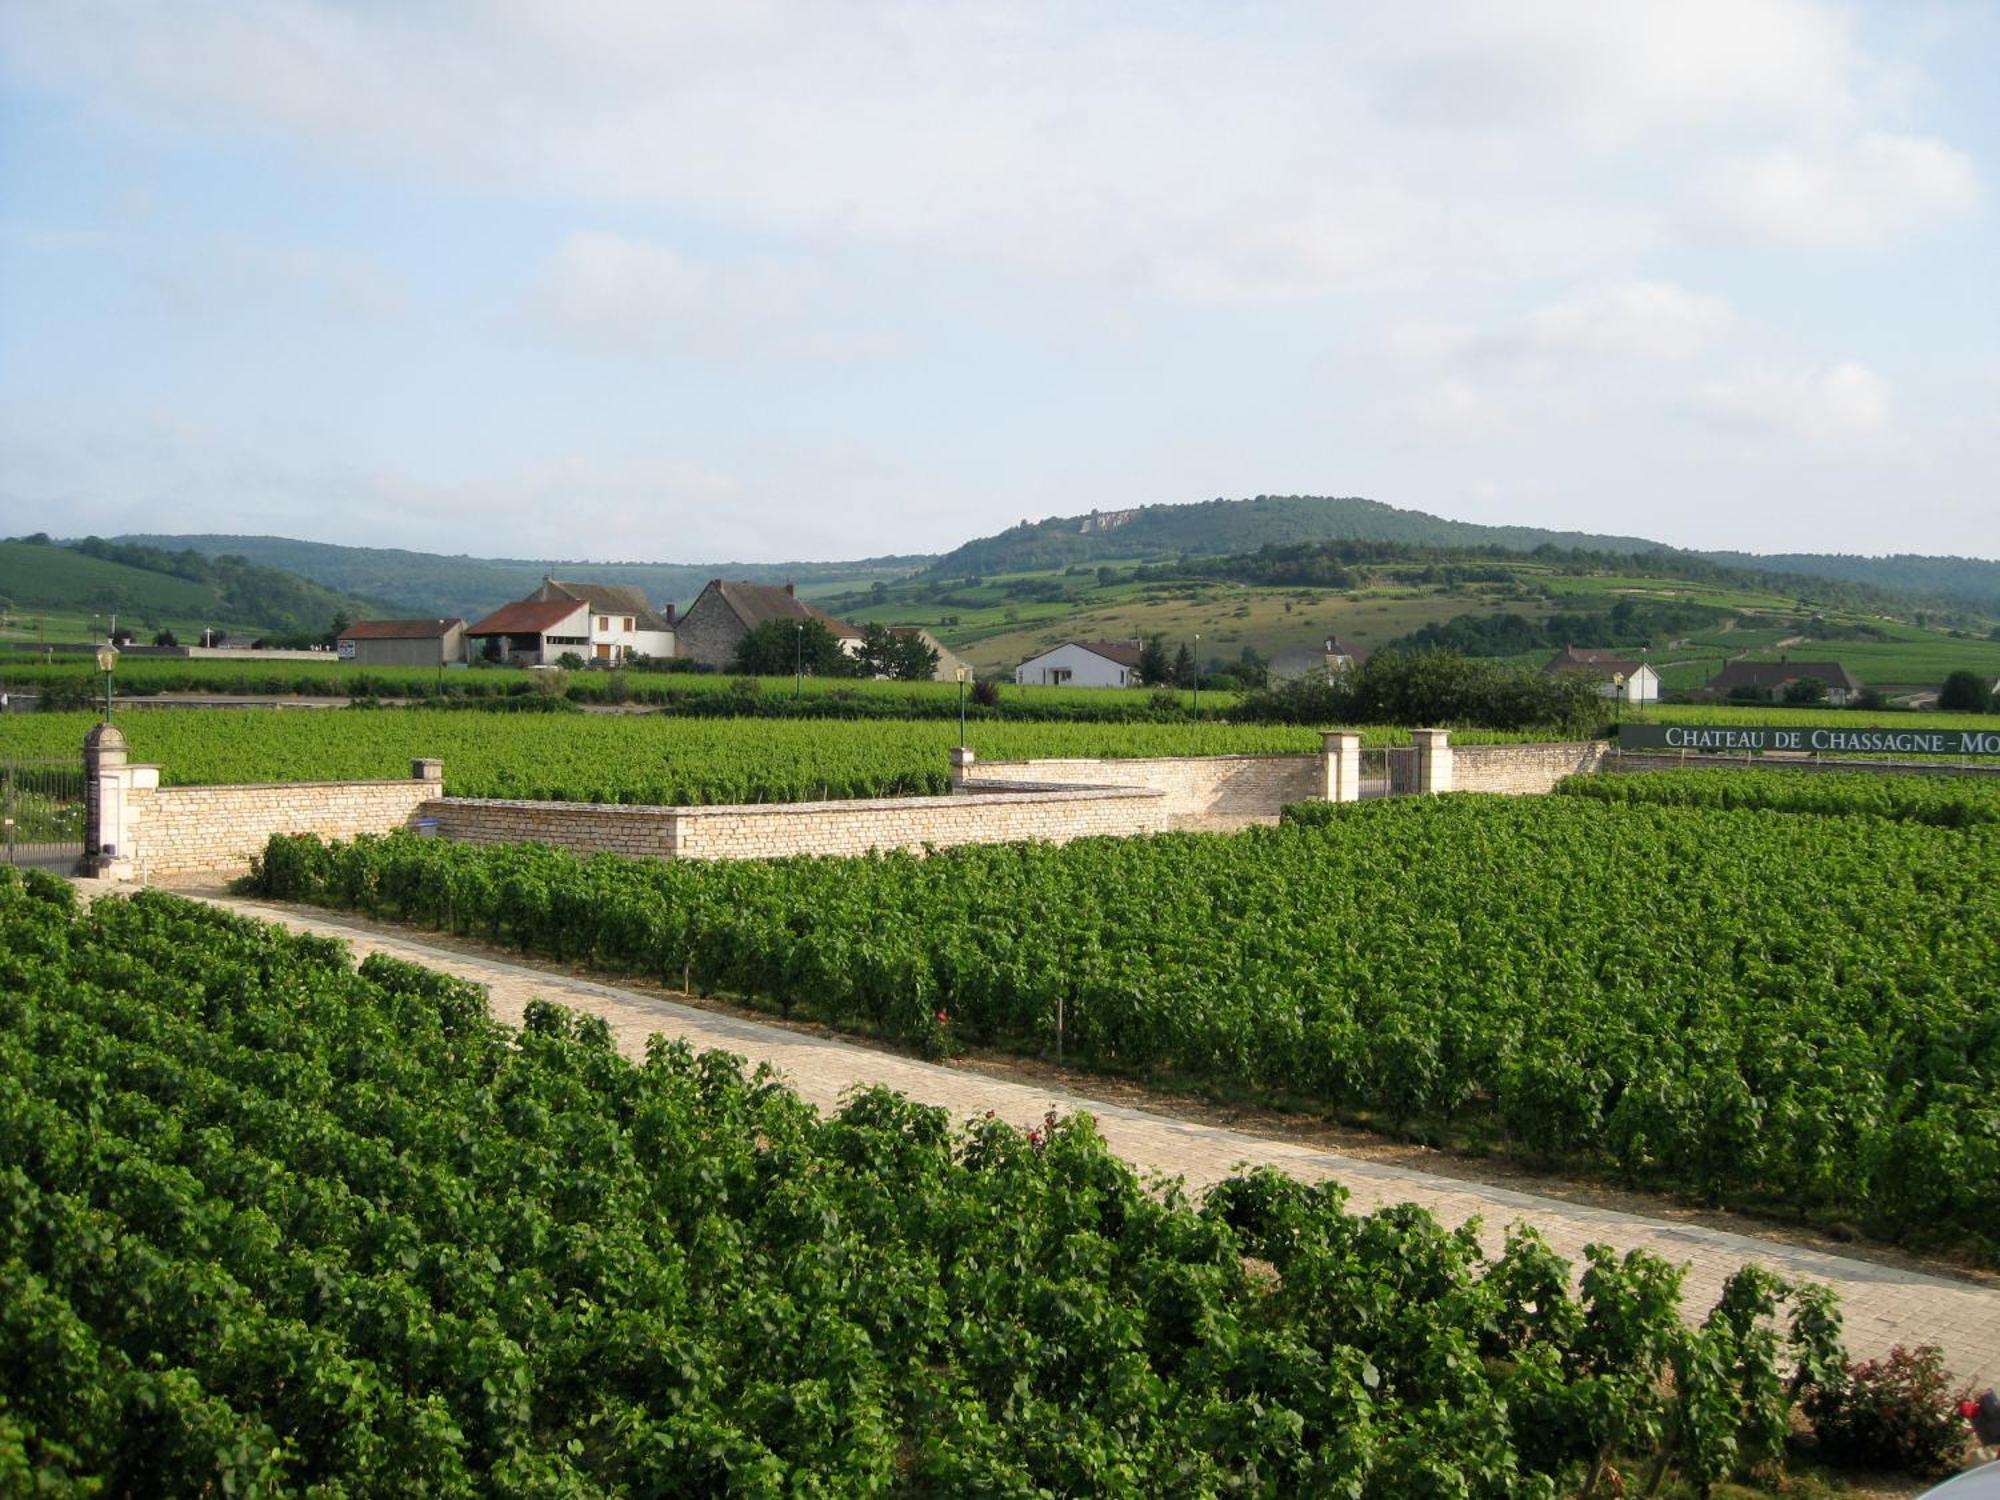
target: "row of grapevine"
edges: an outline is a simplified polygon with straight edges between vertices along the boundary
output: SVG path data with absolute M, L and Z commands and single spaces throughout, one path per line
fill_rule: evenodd
M 948 752 L 957 742 L 957 725 L 921 720 L 851 722 L 676 717 L 668 715 L 495 715 L 422 709 L 258 710 L 132 710 L 117 717 L 136 761 L 160 764 L 167 785 L 402 777 L 416 756 L 442 758 L 448 792 L 455 795 L 637 804 L 714 804 L 944 793 L 948 788 Z M 1320 732 L 1296 727 L 1199 724 L 989 723 L 972 724 L 967 741 L 982 760 L 1302 753 L 1321 749 Z M 68 713 L 0 716 L 0 759 L 78 755 L 93 715 Z M 1408 731 L 1382 728 L 1365 731 L 1371 745 L 1408 743 Z M 1461 742 L 1488 743 L 1499 736 L 1471 732 Z
M 1311 820 L 1241 833 L 952 849 L 931 855 L 701 864 L 577 857 L 539 846 L 475 847 L 401 836 L 328 847 L 313 839 L 271 841 L 256 880 L 265 894 L 385 913 L 562 958 L 764 1001 L 933 1050 L 964 1043 L 1049 1050 L 1060 1015 L 1067 1057 L 1099 1069 L 1201 1080 L 1361 1115 L 1406 1131 L 1482 1143 L 1740 1202 L 1861 1220 L 1879 1232 L 2000 1244 L 2000 830 L 1536 798 L 1462 797 L 1310 806 Z
M 1557 789 L 1564 794 L 1613 803 L 1719 808 L 1745 808 L 1836 816 L 1876 816 L 1956 828 L 2000 822 L 2000 776 L 1990 778 L 1727 768 L 1572 777 Z
M 79 909 L 63 884 L 0 871 L 0 1474 L 23 1493 L 852 1496 L 856 1495 L 1542 1497 L 1604 1487 L 1613 1464 L 1674 1469 L 1704 1492 L 1734 1472 L 1775 1477 L 1795 1404 L 1831 1410 L 1847 1379 L 1832 1296 L 1746 1268 L 1698 1326 L 1682 1322 L 1677 1268 L 1593 1248 L 1581 1280 L 1529 1230 L 1515 1230 L 1499 1258 L 1412 1206 L 1356 1217 L 1340 1190 L 1262 1173 L 1222 1183 L 1202 1205 L 1144 1189 L 1081 1116 L 1024 1134 L 990 1120 L 962 1126 L 884 1090 L 859 1092 L 830 1120 L 739 1060 L 657 1040 L 640 1066 L 618 1056 L 603 1023 L 534 1003 L 519 1034 L 492 1024 L 476 988 L 378 955 L 355 970 L 343 949 L 153 892 Z
M 573 672 L 560 680 L 564 696 L 581 703 L 640 703 L 691 715 L 734 716 L 956 719 L 960 695 L 956 682 L 908 682 L 846 678 L 742 677 L 724 674 L 632 670 Z M 547 693 L 553 680 L 526 669 L 495 667 L 445 671 L 424 667 L 357 666 L 330 656 L 322 662 L 124 657 L 117 666 L 116 691 L 123 697 L 189 693 L 313 698 L 446 698 L 483 701 Z M 1240 701 L 1236 693 L 1204 691 L 1197 711 L 1190 691 L 1142 692 L 1002 684 L 992 705 L 967 704 L 970 718 L 1096 722 L 1188 722 L 1221 718 Z M 22 653 L 0 654 L 0 687 L 88 704 L 102 695 L 102 681 L 86 656 L 43 660 Z

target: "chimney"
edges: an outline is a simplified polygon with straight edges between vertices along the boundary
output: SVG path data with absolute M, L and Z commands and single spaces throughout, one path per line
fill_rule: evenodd
M 784 587 L 784 591 L 788 597 L 795 597 L 795 584 L 791 581 L 787 581 Z
M 671 627 L 676 624 L 676 606 L 670 602 L 664 608 L 664 617 L 667 624 Z

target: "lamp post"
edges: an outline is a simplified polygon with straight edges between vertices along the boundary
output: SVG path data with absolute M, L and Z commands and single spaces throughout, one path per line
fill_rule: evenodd
M 1193 635 L 1193 708 L 1197 718 L 1199 711 L 1200 671 L 1200 636 L 1198 632 Z
M 959 747 L 964 750 L 966 741 L 966 698 L 968 675 L 968 668 L 961 666 L 956 669 L 956 678 L 959 690 Z
M 795 671 L 796 675 L 795 692 L 795 702 L 802 700 L 803 680 L 803 660 L 802 656 L 803 620 L 795 622 Z
M 1614 724 L 1618 723 L 1622 717 L 1622 704 L 1626 679 L 1623 673 L 1614 673 L 1612 679 L 1614 690 Z
M 104 720 L 107 724 L 112 720 L 113 702 L 113 674 L 119 654 L 115 647 L 107 645 L 98 649 L 96 653 L 96 661 L 99 669 L 104 675 L 105 700 L 104 707 Z

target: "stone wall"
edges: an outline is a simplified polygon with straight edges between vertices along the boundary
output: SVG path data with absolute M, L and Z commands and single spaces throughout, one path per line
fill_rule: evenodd
M 1600 769 L 1608 747 L 1601 741 L 1498 745 L 1452 745 L 1449 790 L 1523 795 L 1548 793 L 1566 776 Z
M 1144 789 L 1160 796 L 1167 827 L 1179 829 L 1222 829 L 1275 820 L 1283 805 L 1329 797 L 1327 755 L 1300 755 L 975 762 L 966 768 L 963 785 L 969 790 L 1030 786 L 1121 787 Z
M 1060 843 L 1084 836 L 1156 833 L 1169 827 L 1162 794 L 1145 789 L 1034 786 L 990 790 L 947 798 L 927 797 L 692 807 L 659 807 L 445 798 L 432 806 L 440 835 L 475 843 L 544 842 L 584 854 L 600 852 L 682 859 L 766 858 L 800 854 L 835 855 L 1030 840 Z
M 441 782 L 417 780 L 365 781 L 171 787 L 146 786 L 148 767 L 135 767 L 135 783 L 127 793 L 130 820 L 126 856 L 141 880 L 170 878 L 197 872 L 243 872 L 273 833 L 313 832 L 332 840 L 410 827 L 441 797 Z

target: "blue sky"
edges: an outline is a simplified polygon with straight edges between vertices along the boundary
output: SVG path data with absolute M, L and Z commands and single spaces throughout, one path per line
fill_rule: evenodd
M 241 531 L 482 554 L 681 561 L 822 558 L 945 548 L 1028 516 L 1262 493 L 1357 494 L 1471 520 L 1599 529 L 1710 548 L 2000 553 L 2000 235 L 1995 203 L 2000 7 L 1974 3 L 1819 4 L 1801 0 L 1358 5 L 648 3 L 0 0 L 0 532 Z

